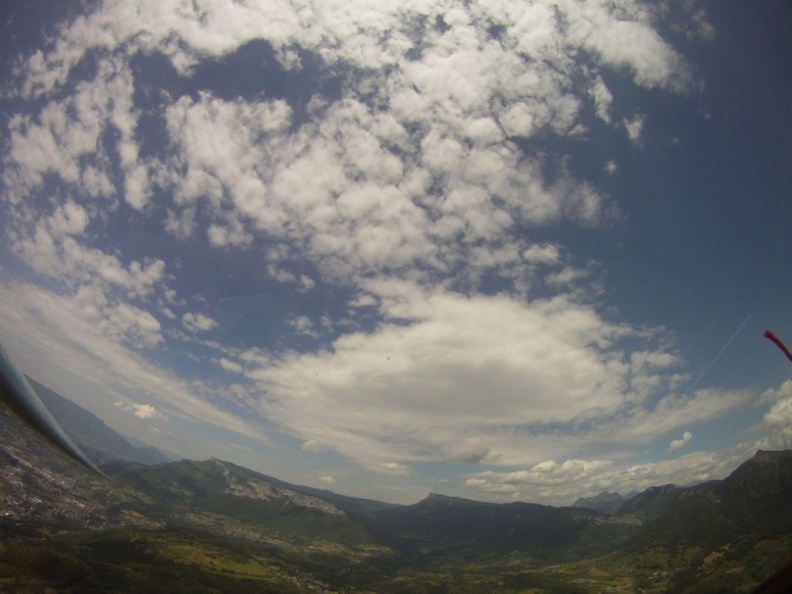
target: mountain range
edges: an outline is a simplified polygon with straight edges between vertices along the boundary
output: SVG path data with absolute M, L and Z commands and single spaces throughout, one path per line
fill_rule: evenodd
M 593 497 L 582 497 L 576 500 L 572 506 L 598 510 L 608 512 L 617 511 L 630 497 L 625 497 L 618 493 L 611 493 L 606 490 Z
M 32 378 L 26 377 L 45 405 L 72 439 L 95 460 L 99 461 L 105 458 L 116 458 L 148 464 L 155 464 L 172 461 L 172 457 L 167 456 L 152 446 L 138 446 L 109 427 L 92 413 Z
M 758 452 L 725 479 L 687 487 L 655 486 L 628 499 L 608 492 L 563 508 L 527 503 L 493 504 L 434 494 L 412 505 L 393 505 L 290 484 L 221 460 L 155 462 L 156 453 L 133 446 L 94 416 L 36 382 L 32 384 L 74 439 L 96 456 L 105 478 L 75 463 L 33 433 L 5 406 L 0 407 L 0 582 L 22 591 L 85 592 L 95 591 L 186 592 L 262 591 L 273 592 L 596 592 L 748 592 L 792 552 L 792 451 Z

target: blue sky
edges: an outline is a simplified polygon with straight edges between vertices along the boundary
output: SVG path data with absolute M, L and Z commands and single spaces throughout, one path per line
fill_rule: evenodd
M 482 500 L 568 504 L 579 496 L 720 478 L 759 449 L 792 446 L 792 386 L 789 363 L 762 334 L 766 327 L 792 342 L 792 278 L 789 274 L 792 173 L 792 6 L 780 1 L 749 7 L 737 1 L 443 2 L 140 2 L 62 5 L 56 15 L 36 3 L 7 3 L 3 10 L 0 207 L 2 211 L 0 339 L 22 370 L 91 410 L 116 429 L 183 457 L 226 459 L 295 482 L 388 501 L 413 502 L 432 491 Z

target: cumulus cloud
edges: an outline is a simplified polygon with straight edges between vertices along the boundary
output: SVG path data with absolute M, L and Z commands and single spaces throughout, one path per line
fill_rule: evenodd
M 322 475 L 319 480 L 325 483 L 330 484 L 334 484 L 336 483 L 335 478 L 329 475 Z
M 224 358 L 219 358 L 219 364 L 224 370 L 236 373 L 242 373 L 243 369 L 242 365 L 235 361 Z
M 78 235 L 82 233 L 88 225 L 89 219 L 86 210 L 81 206 L 71 200 L 67 200 L 62 206 L 57 207 L 52 215 L 48 218 L 48 226 L 53 237 L 62 237 L 66 235 Z
M 37 273 L 62 283 L 72 291 L 82 287 L 89 287 L 105 291 L 118 289 L 133 297 L 149 296 L 164 278 L 166 265 L 162 259 L 132 260 L 126 265 L 117 255 L 83 244 L 77 236 L 86 228 L 87 217 L 83 208 L 68 202 L 63 207 L 57 208 L 51 216 L 38 221 L 30 230 L 29 235 L 23 236 L 24 230 L 18 229 L 14 234 L 16 251 Z
M 132 98 L 134 91 L 133 77 L 128 65 L 120 59 L 107 55 L 98 57 L 97 72 L 93 80 L 79 82 L 73 95 L 46 103 L 37 119 L 26 116 L 15 116 L 10 123 L 11 162 L 13 166 L 10 172 L 4 175 L 4 180 L 23 196 L 43 185 L 45 174 L 54 173 L 92 198 L 105 199 L 121 195 L 133 208 L 140 209 L 147 203 L 150 195 L 147 166 L 139 159 L 139 150 L 135 138 L 136 117 Z M 116 139 L 114 148 L 122 173 L 122 181 L 117 188 L 110 178 L 112 174 L 105 134 L 108 129 L 112 130 Z M 35 65 L 38 54 L 30 61 Z
M 525 303 L 504 296 L 468 298 L 442 291 L 426 293 L 416 288 L 408 300 L 396 296 L 410 292 L 406 287 L 394 292 L 391 282 L 377 287 L 381 314 L 400 323 L 384 323 L 373 332 L 347 334 L 337 339 L 330 350 L 317 353 L 290 353 L 248 373 L 270 397 L 261 403 L 263 413 L 308 442 L 321 441 L 370 468 L 399 456 L 403 460 L 452 460 L 473 462 L 497 455 L 498 464 L 518 464 L 554 448 L 574 449 L 586 441 L 604 443 L 622 439 L 643 444 L 684 423 L 712 418 L 745 401 L 746 394 L 703 390 L 693 397 L 663 394 L 676 379 L 671 367 L 676 358 L 661 351 L 642 351 L 632 359 L 619 342 L 638 335 L 632 328 L 604 321 L 592 308 L 561 298 Z M 541 435 L 544 424 L 554 425 L 556 437 Z M 578 426 L 584 422 L 595 427 L 588 433 Z
M 375 469 L 381 472 L 400 475 L 409 474 L 411 470 L 407 465 L 395 462 L 385 462 L 378 465 Z
M 678 89 L 686 74 L 682 58 L 654 32 L 652 17 L 640 4 L 627 2 L 617 10 L 605 3 L 549 2 L 433 8 L 409 3 L 398 10 L 314 7 L 311 19 L 276 1 L 256 7 L 232 5 L 221 11 L 193 11 L 140 1 L 134 9 L 115 1 L 65 29 L 56 51 L 31 58 L 24 92 L 44 95 L 61 84 L 82 53 L 93 47 L 109 50 L 97 80 L 83 85 L 75 102 L 90 107 L 73 116 L 56 102 L 50 103 L 39 135 L 29 133 L 33 123 L 19 120 L 12 129 L 20 175 L 36 184 L 43 172 L 54 169 L 68 182 L 80 179 L 79 156 L 96 154 L 90 175 L 101 173 L 100 133 L 110 124 L 119 131 L 117 149 L 126 179 L 118 189 L 136 210 L 150 201 L 150 179 L 172 191 L 175 204 L 169 210 L 165 228 L 182 238 L 194 233 L 197 207 L 211 218 L 204 232 L 212 245 L 227 248 L 248 246 L 264 233 L 307 248 L 306 255 L 330 278 L 340 279 L 388 269 L 446 271 L 475 256 L 484 268 L 515 268 L 520 262 L 490 255 L 517 224 L 552 223 L 566 217 L 583 222 L 599 221 L 603 214 L 603 198 L 570 176 L 548 186 L 533 162 L 524 158 L 507 137 L 531 137 L 545 129 L 561 135 L 580 128 L 582 101 L 569 90 L 573 67 L 567 48 L 586 49 L 596 58 L 585 72 L 590 78 L 589 92 L 602 119 L 610 120 L 612 97 L 599 72 L 599 65 L 626 69 L 638 85 Z M 138 113 L 131 102 L 135 82 L 117 50 L 128 44 L 145 52 L 162 52 L 185 77 L 200 56 L 225 56 L 246 41 L 264 36 L 288 69 L 298 66 L 285 46 L 296 44 L 329 60 L 370 74 L 373 91 L 388 92 L 389 112 L 374 108 L 363 89 L 347 89 L 343 101 L 317 106 L 295 130 L 292 109 L 284 100 L 223 100 L 207 92 L 174 100 L 165 111 L 172 152 L 168 161 L 141 163 L 134 133 Z M 423 32 L 420 60 L 408 59 L 414 45 L 407 33 L 428 11 L 442 15 L 450 30 Z M 487 259 L 468 251 L 469 242 L 484 240 Z M 450 198 L 434 202 L 426 197 L 433 185 Z M 482 22 L 503 27 L 498 39 L 492 39 Z M 638 119 L 627 123 L 632 138 L 640 135 Z M 23 155 L 48 154 L 48 158 L 30 162 Z M 22 143 L 38 143 L 38 151 L 23 148 Z M 374 32 L 384 41 L 372 43 Z M 90 33 L 100 26 L 103 36 Z M 522 56 L 542 57 L 527 62 Z M 454 250 L 445 247 L 453 237 Z
M 761 440 L 759 446 L 765 449 L 786 449 L 792 447 L 792 380 L 788 380 L 776 389 L 767 390 L 761 396 L 761 401 L 774 403 L 763 417 L 763 423 L 770 431 L 769 435 Z
M 411 4 L 398 9 L 362 10 L 317 8 L 309 20 L 279 2 L 257 8 L 233 5 L 222 11 L 187 11 L 160 4 L 111 2 L 65 29 L 55 51 L 30 58 L 22 93 L 46 96 L 63 82 L 81 54 L 92 48 L 104 48 L 96 78 L 82 82 L 72 96 L 47 103 L 36 120 L 22 115 L 12 120 L 9 183 L 27 193 L 41 185 L 44 173 L 51 172 L 93 196 L 99 187 L 125 196 L 128 204 L 139 210 L 149 203 L 153 183 L 171 191 L 174 203 L 167 209 L 165 228 L 181 239 L 194 234 L 201 213 L 209 219 L 203 231 L 212 247 L 246 248 L 263 235 L 297 245 L 327 278 L 347 281 L 388 270 L 422 274 L 469 270 L 459 281 L 477 283 L 489 269 L 528 287 L 534 265 L 558 263 L 550 247 L 541 255 L 512 234 L 522 224 L 551 224 L 565 218 L 588 224 L 602 219 L 605 200 L 590 187 L 567 175 L 547 184 L 535 162 L 525 158 L 507 137 L 530 137 L 543 130 L 570 134 L 580 120 L 582 101 L 569 91 L 570 59 L 566 46 L 590 49 L 599 57 L 590 67 L 590 94 L 602 119 L 610 120 L 612 97 L 597 69 L 598 64 L 628 68 L 639 85 L 673 88 L 683 71 L 681 58 L 654 33 L 650 14 L 631 2 L 618 11 L 601 3 L 547 3 L 432 8 Z M 297 44 L 331 61 L 370 72 L 376 89 L 387 91 L 390 111 L 378 110 L 358 89 L 348 88 L 341 102 L 317 103 L 297 124 L 291 106 L 282 99 L 223 100 L 208 91 L 175 99 L 164 106 L 170 147 L 168 158 L 141 160 L 135 132 L 141 112 L 133 106 L 134 78 L 124 59 L 126 44 L 146 52 L 162 52 L 185 77 L 200 56 L 226 55 L 255 36 L 269 40 L 286 68 L 300 67 L 283 45 Z M 89 219 L 68 202 L 49 231 L 36 229 L 19 243 L 33 267 L 74 271 L 74 263 L 103 260 L 117 269 L 111 257 L 73 241 L 63 251 L 72 261 L 47 265 L 60 250 L 52 236 L 81 232 Z M 428 11 L 441 10 L 450 29 L 444 33 L 424 31 L 420 60 L 407 59 L 413 44 L 405 32 Z M 107 154 L 115 150 L 125 179 L 113 182 Z M 484 21 L 504 28 L 498 41 L 479 28 Z M 631 135 L 640 134 L 638 119 L 626 123 Z M 115 145 L 106 145 L 107 129 L 117 130 Z M 398 63 L 401 67 L 383 79 L 383 67 Z M 374 45 L 368 35 L 376 31 L 386 41 Z M 300 285 L 309 290 L 314 281 L 301 274 Z M 192 330 L 206 330 L 204 324 L 186 322 Z M 442 201 L 430 198 L 438 191 L 446 196 Z M 523 55 L 542 56 L 527 63 Z M 514 250 L 502 248 L 507 237 Z
M 632 491 L 642 491 L 651 486 L 673 483 L 682 486 L 722 477 L 756 450 L 750 446 L 739 446 L 721 453 L 696 452 L 679 456 L 671 460 L 638 464 L 618 464 L 610 460 L 569 459 L 562 462 L 548 460 L 525 470 L 505 472 L 486 471 L 469 475 L 464 484 L 473 495 L 500 498 L 512 498 L 516 495 L 532 501 L 542 501 L 556 505 L 568 505 L 581 496 L 593 496 L 605 490 L 614 491 L 626 494 Z
M 560 259 L 560 256 L 558 247 L 554 245 L 541 245 L 535 244 L 530 246 L 523 251 L 522 256 L 525 260 L 531 263 L 538 263 L 552 265 L 559 263 Z
M 613 96 L 608 88 L 605 84 L 601 76 L 597 76 L 594 81 L 589 91 L 595 105 L 597 116 L 606 123 L 610 124 L 612 119 L 611 112 L 611 108 L 613 100 Z
M 628 119 L 624 119 L 623 124 L 629 139 L 634 145 L 641 146 L 642 142 L 642 135 L 646 117 L 640 114 Z
M 124 411 L 132 414 L 136 417 L 142 420 L 167 420 L 167 416 L 151 404 L 142 404 L 117 402 L 113 405 Z
M 299 335 L 314 337 L 318 337 L 318 333 L 315 328 L 313 321 L 306 316 L 298 316 L 290 321 L 290 325 L 294 328 Z
M 210 317 L 200 313 L 186 312 L 182 317 L 182 325 L 188 330 L 195 332 L 205 332 L 217 327 L 218 323 Z
M 760 396 L 760 401 L 764 403 L 782 401 L 780 400 L 792 399 L 792 380 L 787 380 L 780 385 L 777 389 L 769 389 L 763 392 Z
M 676 439 L 671 442 L 669 446 L 669 451 L 673 451 L 681 448 L 687 445 L 691 441 L 693 437 L 691 432 L 687 431 L 686 430 L 680 439 Z
M 413 49 L 411 40 L 405 34 L 411 19 L 442 14 L 450 29 L 444 32 L 429 31 L 423 52 L 440 42 L 445 48 L 477 42 L 473 28 L 478 23 L 502 25 L 501 43 L 523 54 L 559 61 L 566 59 L 565 46 L 559 46 L 559 36 L 564 34 L 569 45 L 594 52 L 603 63 L 613 67 L 629 69 L 641 86 L 672 86 L 684 84 L 687 70 L 681 57 L 653 31 L 651 11 L 637 2 L 623 2 L 616 6 L 603 2 L 579 3 L 568 0 L 557 2 L 473 4 L 466 9 L 441 5 L 431 6 L 414 2 L 373 10 L 366 4 L 351 3 L 315 6 L 309 11 L 300 11 L 276 1 L 253 5 L 230 4 L 221 10 L 202 9 L 180 10 L 177 2 L 140 1 L 132 5 L 116 0 L 86 19 L 79 20 L 63 32 L 57 52 L 35 55 L 29 60 L 24 92 L 31 94 L 44 93 L 61 84 L 84 51 L 91 48 L 133 44 L 145 51 L 163 51 L 181 73 L 187 74 L 201 56 L 224 55 L 256 36 L 272 42 L 287 69 L 299 64 L 286 47 L 296 42 L 302 46 L 314 48 L 330 63 L 346 62 L 373 71 L 395 63 Z M 168 42 L 175 33 L 183 43 Z M 697 23 L 706 23 L 705 17 L 699 13 Z M 104 35 L 95 35 L 98 28 Z

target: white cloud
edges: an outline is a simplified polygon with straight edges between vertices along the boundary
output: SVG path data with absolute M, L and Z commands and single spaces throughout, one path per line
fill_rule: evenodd
M 768 389 L 760 395 L 760 401 L 764 403 L 770 402 L 774 402 L 787 399 L 792 399 L 792 380 L 787 380 L 777 389 Z
M 623 338 L 639 336 L 630 328 L 604 321 L 593 309 L 562 297 L 525 304 L 507 297 L 467 297 L 445 292 L 424 293 L 418 289 L 406 301 L 407 288 L 385 283 L 376 288 L 381 314 L 400 323 L 384 323 L 373 332 L 346 334 L 335 341 L 330 350 L 314 354 L 290 353 L 248 373 L 269 395 L 261 404 L 264 414 L 308 442 L 319 441 L 371 468 L 392 460 L 458 460 L 498 456 L 498 463 L 519 464 L 543 451 L 572 450 L 587 442 L 614 443 L 620 439 L 644 444 L 685 423 L 710 418 L 744 401 L 746 395 L 701 390 L 693 399 L 681 396 L 663 397 L 650 405 L 650 397 L 663 393 L 676 380 L 672 369 L 661 373 L 644 363 L 637 367 L 630 364 L 630 356 L 617 345 Z M 674 360 L 661 352 L 643 351 L 635 358 L 667 366 Z M 541 429 L 546 425 L 570 427 L 552 437 Z M 580 423 L 594 423 L 590 434 L 580 431 Z
M 666 352 L 644 351 L 636 351 L 631 354 L 631 366 L 637 372 L 654 369 L 665 369 L 679 363 L 678 357 Z
M 402 160 L 385 150 L 368 130 L 377 127 L 378 116 L 358 102 L 345 102 L 327 111 L 322 129 L 307 125 L 288 140 L 273 136 L 272 147 L 258 138 L 255 143 L 235 131 L 240 104 L 230 111 L 222 101 L 204 95 L 201 105 L 183 99 L 171 110 L 180 114 L 170 129 L 189 162 L 187 177 L 179 182 L 180 200 L 190 203 L 200 196 L 187 194 L 191 187 L 206 193 L 206 183 L 191 184 L 191 176 L 208 173 L 231 195 L 233 204 L 223 205 L 220 192 L 208 196 L 215 221 L 207 230 L 213 245 L 248 244 L 258 232 L 309 247 L 305 253 L 329 278 L 342 279 L 388 268 L 418 272 L 423 268 L 447 269 L 453 262 L 463 261 L 467 251 L 463 242 L 457 250 L 438 250 L 437 242 L 456 232 L 491 242 L 501 241 L 517 219 L 545 223 L 565 215 L 584 221 L 597 221 L 601 215 L 601 198 L 585 185 L 578 187 L 567 177 L 554 187 L 545 190 L 537 180 L 538 170 L 527 164 L 519 165 L 519 155 L 513 149 L 474 150 L 451 159 L 447 148 L 434 148 L 431 132 L 422 142 L 430 169 L 440 167 L 441 162 L 455 163 L 455 176 L 463 176 L 442 204 L 416 206 L 417 193 L 426 191 L 426 180 L 414 189 L 409 183 L 397 185 L 393 181 L 401 175 L 402 164 L 393 176 L 382 169 Z M 200 157 L 206 143 L 200 142 L 207 117 L 212 121 L 212 137 L 218 138 L 217 145 L 225 145 L 220 157 Z M 514 202 L 509 208 L 497 208 L 491 194 L 473 184 L 483 184 L 490 192 Z M 360 152 L 369 162 L 354 154 L 363 137 L 372 146 Z M 288 282 L 294 275 L 278 269 L 275 261 L 269 266 Z M 341 144 L 326 142 L 329 134 L 347 136 Z M 365 175 L 361 183 L 349 177 L 349 168 Z M 180 224 L 173 221 L 168 228 L 183 234 Z M 406 177 L 412 181 L 421 171 L 416 169 Z M 529 189 L 527 194 L 516 195 L 520 187 Z M 301 220 L 301 225 L 285 224 L 290 220 Z M 449 171 L 441 167 L 439 174 L 448 175 Z M 187 221 L 195 220 L 191 209 Z
M 211 224 L 207 230 L 207 236 L 211 245 L 217 247 L 237 247 L 250 245 L 253 241 L 253 236 L 249 233 L 245 231 L 241 223 L 236 218 L 228 217 L 225 226 L 215 224 Z
M 375 469 L 382 472 L 400 475 L 408 474 L 412 471 L 409 467 L 403 464 L 395 462 L 386 462 L 381 464 Z
M 87 239 L 80 237 L 88 222 L 85 209 L 68 200 L 62 207 L 55 208 L 52 215 L 39 221 L 27 230 L 22 222 L 15 232 L 15 249 L 22 259 L 38 273 L 63 283 L 72 290 L 87 287 L 101 288 L 104 292 L 119 288 L 131 296 L 145 296 L 150 294 L 165 277 L 165 263 L 162 259 L 133 260 L 125 265 L 117 256 L 84 244 Z
M 238 362 L 234 361 L 224 358 L 219 358 L 219 364 L 224 370 L 236 373 L 242 373 L 243 368 Z
M 98 58 L 97 72 L 93 81 L 81 81 L 71 96 L 47 103 L 37 118 L 14 116 L 10 123 L 10 153 L 16 176 L 5 175 L 3 179 L 22 195 L 42 186 L 45 174 L 54 173 L 66 182 L 73 184 L 84 194 L 96 199 L 112 198 L 118 193 L 110 180 L 111 172 L 107 150 L 114 150 L 119 157 L 123 178 L 123 194 L 129 204 L 138 209 L 143 207 L 149 199 L 150 191 L 148 169 L 138 161 L 138 147 L 135 141 L 137 118 L 132 99 L 134 91 L 132 72 L 122 60 L 106 56 Z M 116 145 L 108 144 L 106 130 L 112 130 L 117 136 Z
M 521 53 L 564 63 L 566 44 L 595 52 L 606 65 L 627 68 L 640 85 L 673 87 L 685 79 L 684 61 L 653 30 L 651 13 L 641 3 L 626 1 L 616 5 L 602 1 L 580 3 L 572 1 L 523 3 L 501 2 L 474 4 L 468 8 L 432 7 L 416 1 L 374 7 L 364 2 L 330 2 L 298 9 L 278 0 L 249 5 L 230 3 L 222 7 L 186 9 L 175 2 L 144 0 L 131 4 L 118 0 L 103 4 L 103 9 L 75 22 L 64 31 L 55 52 L 32 56 L 27 65 L 26 93 L 44 93 L 61 83 L 86 49 L 93 47 L 114 47 L 130 42 L 145 51 L 163 50 L 182 74 L 186 74 L 200 56 L 223 55 L 253 38 L 267 38 L 288 66 L 296 64 L 285 47 L 294 43 L 317 50 L 329 64 L 344 62 L 373 71 L 403 60 L 412 43 L 403 34 L 411 18 L 441 13 L 452 28 L 443 35 L 427 31 L 425 52 L 435 47 L 450 54 L 462 47 L 473 47 L 479 40 L 474 27 L 479 23 L 504 25 L 500 43 Z M 695 26 L 701 30 L 706 18 L 699 13 Z M 458 91 L 461 95 L 468 87 L 460 86 Z M 497 51 L 497 45 L 490 43 L 489 47 Z
M 116 289 L 123 289 L 128 297 L 137 297 L 149 294 L 164 274 L 164 262 L 157 260 L 144 263 L 133 261 L 125 268 L 115 256 L 109 256 L 95 249 L 82 247 L 71 235 L 84 226 L 83 211 L 77 207 L 69 209 L 68 202 L 65 210 L 58 212 L 52 217 L 55 222 L 50 225 L 54 232 L 51 236 L 44 226 L 39 225 L 33 239 L 19 242 L 23 255 L 37 271 L 67 284 L 72 291 L 66 291 L 63 301 L 81 309 L 81 315 L 95 324 L 95 329 L 109 339 L 121 341 L 140 347 L 150 347 L 161 343 L 160 323 L 151 313 L 125 301 L 122 295 L 118 295 Z M 71 214 L 61 218 L 59 214 L 70 210 Z
M 200 313 L 186 312 L 182 317 L 182 325 L 188 330 L 192 332 L 205 332 L 213 329 L 217 327 L 218 323 L 210 317 Z
M 676 439 L 671 442 L 669 446 L 669 451 L 673 451 L 681 448 L 687 445 L 691 441 L 693 437 L 691 432 L 687 431 L 686 430 L 680 439 Z
M 299 278 L 299 282 L 298 289 L 299 292 L 307 292 L 311 290 L 315 287 L 315 281 L 311 278 L 305 274 L 301 274 Z
M 490 447 L 482 446 L 477 448 L 469 448 L 458 452 L 453 455 L 451 459 L 456 462 L 471 464 L 476 464 L 484 461 L 490 452 Z
M 674 89 L 685 89 L 690 83 L 690 74 L 683 58 L 666 43 L 652 27 L 652 16 L 645 5 L 633 2 L 623 2 L 615 5 L 603 0 L 592 2 L 578 3 L 576 8 L 566 12 L 570 20 L 568 37 L 571 42 L 596 53 L 604 63 L 614 67 L 628 69 L 637 84 L 647 87 L 662 87 Z
M 176 207 L 169 209 L 165 228 L 182 239 L 195 233 L 197 208 L 210 215 L 205 234 L 212 245 L 227 248 L 249 246 L 262 234 L 308 248 L 304 254 L 330 279 L 344 280 L 387 270 L 442 273 L 469 259 L 468 243 L 483 238 L 489 253 L 519 224 L 552 224 L 565 217 L 587 224 L 603 219 L 603 198 L 570 176 L 548 188 L 537 167 L 505 141 L 503 135 L 529 137 L 545 129 L 564 134 L 580 128 L 581 100 L 570 91 L 571 67 L 569 48 L 592 50 L 604 65 L 626 67 L 638 85 L 677 88 L 684 70 L 681 58 L 653 31 L 651 15 L 637 3 L 570 2 L 502 3 L 440 9 L 451 28 L 444 34 L 426 32 L 420 61 L 404 59 L 413 44 L 404 34 L 412 19 L 428 12 L 420 3 L 392 6 L 325 5 L 298 12 L 277 0 L 254 7 L 232 4 L 222 10 L 191 11 L 177 5 L 141 1 L 133 8 L 115 1 L 65 29 L 55 52 L 33 57 L 27 76 L 27 92 L 46 92 L 61 81 L 82 52 L 91 47 L 114 49 L 130 43 L 146 52 L 162 50 L 185 75 L 200 56 L 224 55 L 251 38 L 264 36 L 289 65 L 295 65 L 283 46 L 297 44 L 335 62 L 369 69 L 360 86 L 387 92 L 393 108 L 389 114 L 373 109 L 351 90 L 343 101 L 317 108 L 296 132 L 290 107 L 283 101 L 223 101 L 206 92 L 196 101 L 186 95 L 167 108 L 168 131 L 176 151 L 170 162 L 140 164 L 134 133 L 137 115 L 131 101 L 133 80 L 120 55 L 103 61 L 98 84 L 86 85 L 79 104 L 94 108 L 70 120 L 56 103 L 50 103 L 51 121 L 64 121 L 63 130 L 88 130 L 82 143 L 70 142 L 67 159 L 57 159 L 65 132 L 53 137 L 54 124 L 43 128 L 39 145 L 48 158 L 20 169 L 27 180 L 54 166 L 66 180 L 80 178 L 76 155 L 95 150 L 100 131 L 110 122 L 119 133 L 118 145 L 127 202 L 139 210 L 151 199 L 150 172 L 157 168 L 158 182 L 173 190 Z M 594 63 L 587 71 L 599 116 L 607 120 L 612 98 Z M 434 205 L 425 199 L 432 174 L 450 199 Z M 482 22 L 504 25 L 500 42 L 490 40 Z M 14 126 L 15 141 L 32 140 L 21 121 Z M 498 258 L 483 266 L 501 271 L 514 263 Z M 18 150 L 20 165 L 36 151 Z M 382 67 L 399 63 L 400 67 L 386 74 Z M 634 137 L 637 119 L 628 127 Z M 96 178 L 95 166 L 85 172 Z M 523 55 L 542 57 L 527 62 Z M 454 250 L 447 243 L 454 234 Z M 477 271 L 467 281 L 482 277 Z
M 166 231 L 181 240 L 185 240 L 191 237 L 196 230 L 197 224 L 195 217 L 196 213 L 195 208 L 185 208 L 178 212 L 168 208 L 164 227 Z
M 634 145 L 641 146 L 642 142 L 642 134 L 646 116 L 639 114 L 632 118 L 623 120 L 623 124 L 629 139 Z
M 83 233 L 88 224 L 89 220 L 86 210 L 81 206 L 69 199 L 66 203 L 58 207 L 48 219 L 48 226 L 53 236 L 57 238 L 69 235 L 78 235 Z
M 768 390 L 761 395 L 761 402 L 773 402 L 772 406 L 763 417 L 763 424 L 769 431 L 769 435 L 759 442 L 759 447 L 766 449 L 786 449 L 792 447 L 792 380 L 788 380 L 777 389 Z
M 315 328 L 314 324 L 311 319 L 306 316 L 298 316 L 290 321 L 290 325 L 296 330 L 299 335 L 314 337 L 318 337 L 319 335 Z
M 474 497 L 512 498 L 516 495 L 522 500 L 539 501 L 555 505 L 568 505 L 581 496 L 593 496 L 605 490 L 617 491 L 624 495 L 632 491 L 642 491 L 651 486 L 670 484 L 682 486 L 723 477 L 755 452 L 755 448 L 745 445 L 718 454 L 704 451 L 682 455 L 671 460 L 638 464 L 619 464 L 609 460 L 568 459 L 560 463 L 551 460 L 535 465 L 531 469 L 506 472 L 485 471 L 467 476 L 465 485 Z
M 597 116 L 606 123 L 610 124 L 612 119 L 611 113 L 612 107 L 613 97 L 610 91 L 604 82 L 601 76 L 597 76 L 594 80 L 589 92 L 594 102 Z
M 22 358 L 23 371 L 52 386 L 77 385 L 75 401 L 108 419 L 117 408 L 111 405 L 115 401 L 130 402 L 130 395 L 144 395 L 151 405 L 168 416 L 204 429 L 208 427 L 236 432 L 261 443 L 269 443 L 262 427 L 248 414 L 248 420 L 235 416 L 212 403 L 213 390 L 196 382 L 184 380 L 140 353 L 116 334 L 123 331 L 111 313 L 104 314 L 88 293 L 69 297 L 26 283 L 16 281 L 0 285 L 0 299 L 5 305 L 0 311 L 0 327 L 4 343 L 11 352 L 18 350 L 35 355 Z M 195 442 L 173 429 L 162 434 L 157 442 L 167 449 L 186 453 L 192 448 L 210 457 L 217 444 Z M 128 319 L 132 325 L 144 312 L 131 311 Z M 101 398 L 90 399 L 92 394 L 104 394 Z
M 132 414 L 136 417 L 142 420 L 167 420 L 168 417 L 151 404 L 144 404 L 115 402 L 114 406 L 124 411 Z
M 603 433 L 601 438 L 587 436 L 594 441 L 605 439 L 622 440 L 628 442 L 634 442 L 642 440 L 651 441 L 659 438 L 681 427 L 694 423 L 708 421 L 719 417 L 751 400 L 755 396 L 749 391 L 726 391 L 709 388 L 699 390 L 691 395 L 678 394 L 671 391 L 660 398 L 650 407 L 633 409 L 626 415 L 626 419 L 620 418 L 598 428 Z M 641 394 L 644 388 L 644 382 L 639 382 L 637 394 Z M 665 380 L 673 383 L 676 378 L 671 374 Z
M 325 483 L 330 484 L 334 484 L 336 483 L 335 478 L 329 475 L 322 475 L 324 476 L 320 476 L 319 480 Z

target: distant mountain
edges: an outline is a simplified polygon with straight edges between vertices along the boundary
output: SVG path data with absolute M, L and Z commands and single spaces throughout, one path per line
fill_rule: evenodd
M 584 592 L 582 580 L 598 580 L 595 592 L 622 584 L 620 591 L 715 592 L 747 591 L 771 573 L 792 542 L 792 451 L 758 452 L 726 478 L 690 487 L 654 486 L 621 505 L 618 512 L 603 512 L 584 507 L 556 507 L 527 503 L 494 504 L 434 494 L 412 505 L 393 505 L 290 484 L 221 460 L 181 461 L 148 466 L 116 458 L 102 465 L 107 477 L 89 471 L 42 439 L 0 402 L 0 534 L 5 552 L 0 558 L 0 575 L 16 575 L 30 592 L 45 584 L 54 591 L 112 591 L 190 591 L 352 592 L 521 591 Z M 178 577 L 182 590 L 160 587 L 165 575 Z M 466 579 L 477 585 L 472 590 L 456 587 Z M 67 579 L 71 589 L 56 589 Z M 618 500 L 606 492 L 600 499 Z
M 170 525 L 199 526 L 229 535 L 277 534 L 291 539 L 320 538 L 327 541 L 356 545 L 373 542 L 368 533 L 341 509 L 321 498 L 275 484 L 263 475 L 228 462 L 213 459 L 199 462 L 186 460 L 148 467 L 131 467 L 114 475 L 111 479 L 117 487 L 134 490 L 146 496 L 149 501 L 128 504 L 124 507 L 150 519 Z
M 398 550 L 428 557 L 454 558 L 467 560 L 491 558 L 509 554 L 517 557 L 557 561 L 575 559 L 603 553 L 616 547 L 637 531 L 642 523 L 637 518 L 604 513 L 582 508 L 559 508 L 536 504 L 518 502 L 507 504 L 487 503 L 435 494 L 413 505 L 395 507 L 370 514 L 355 516 L 372 533 L 383 539 L 388 545 Z
M 661 515 L 668 510 L 671 504 L 680 494 L 684 489 L 668 483 L 668 485 L 650 487 L 643 492 L 624 502 L 616 511 L 628 514 L 634 514 L 647 519 L 653 519 Z
M 221 460 L 173 462 L 150 466 L 116 459 L 103 465 L 106 477 L 89 471 L 39 437 L 0 402 L 0 535 L 4 553 L 0 557 L 0 576 L 15 576 L 20 590 L 33 591 L 69 584 L 69 591 L 216 592 L 220 591 L 317 592 L 507 592 L 542 591 L 583 593 L 587 591 L 746 592 L 770 573 L 792 544 L 792 451 L 758 452 L 726 478 L 690 487 L 653 487 L 624 503 L 618 512 L 602 512 L 583 507 L 555 507 L 526 503 L 494 504 L 434 494 L 412 505 L 393 505 L 289 484 Z
M 615 512 L 628 500 L 618 493 L 611 493 L 606 490 L 593 497 L 584 498 L 580 498 L 573 503 L 572 507 L 581 508 L 587 508 L 593 510 L 607 512 Z
M 640 545 L 651 542 L 657 545 L 691 545 L 712 550 L 738 542 L 743 546 L 752 546 L 764 539 L 792 532 L 792 451 L 759 451 L 724 479 L 711 481 L 691 487 L 676 487 L 672 485 L 651 488 L 625 504 L 619 511 L 633 513 L 650 520 L 635 538 Z
M 340 509 L 346 512 L 355 513 L 371 513 L 393 508 L 399 507 L 399 505 L 370 499 L 347 496 L 339 494 L 329 490 L 294 484 L 283 481 L 274 477 L 263 475 L 259 475 L 275 485 L 317 497 L 333 504 Z
M 368 566 L 367 558 L 386 559 L 392 554 L 339 508 L 319 498 L 275 485 L 259 474 L 220 460 L 174 462 L 151 466 L 114 459 L 103 467 L 108 476 L 89 471 L 33 432 L 4 403 L 0 402 L 0 567 L 2 580 L 14 582 L 14 590 L 65 592 L 128 592 L 177 593 L 257 591 L 287 594 L 336 591 L 350 580 L 378 574 Z
M 133 446 L 145 450 L 149 450 L 153 449 L 157 451 L 158 455 L 165 458 L 165 461 L 178 461 L 183 457 L 163 448 L 155 448 L 144 441 L 124 433 L 119 432 L 119 435 Z
M 28 377 L 29 382 L 50 412 L 57 420 L 70 437 L 82 447 L 96 461 L 108 456 L 149 465 L 172 461 L 153 446 L 138 447 L 132 444 L 118 433 L 109 427 L 100 419 L 90 412 L 44 385 Z

